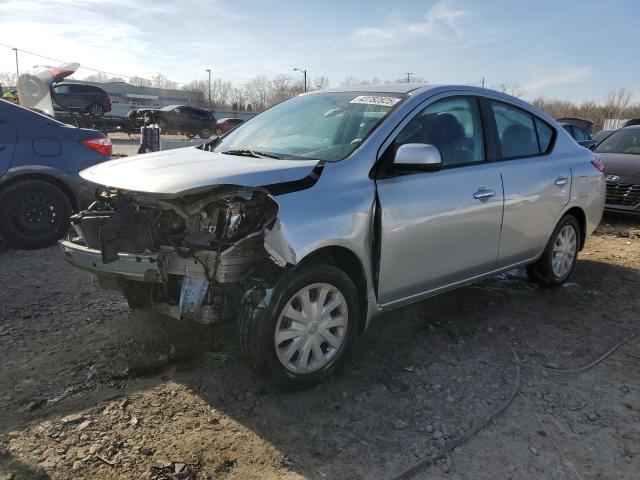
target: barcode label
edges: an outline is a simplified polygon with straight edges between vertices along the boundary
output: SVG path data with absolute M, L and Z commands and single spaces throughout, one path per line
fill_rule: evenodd
M 376 105 L 387 106 L 391 107 L 400 101 L 401 99 L 396 97 L 378 96 L 359 96 L 355 98 L 349 103 L 359 104 Z

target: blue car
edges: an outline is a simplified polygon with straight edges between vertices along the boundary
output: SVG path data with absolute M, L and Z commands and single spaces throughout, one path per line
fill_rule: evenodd
M 0 237 L 16 248 L 35 249 L 50 245 L 62 238 L 68 229 L 71 215 L 87 207 L 94 197 L 93 185 L 79 177 L 78 172 L 97 163 L 110 159 L 112 152 L 111 140 L 100 131 L 79 128 L 64 124 L 52 118 L 0 99 Z

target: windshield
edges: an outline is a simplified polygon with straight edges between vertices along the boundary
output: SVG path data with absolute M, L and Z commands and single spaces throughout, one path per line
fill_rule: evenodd
M 303 95 L 278 104 L 239 126 L 223 138 L 214 151 L 222 153 L 295 159 L 306 158 L 332 162 L 343 159 L 353 152 L 383 119 L 405 99 L 403 95 L 384 93 L 335 92 Z
M 594 151 L 597 153 L 612 153 L 633 154 L 640 155 L 640 128 L 630 128 L 616 131 L 600 143 Z

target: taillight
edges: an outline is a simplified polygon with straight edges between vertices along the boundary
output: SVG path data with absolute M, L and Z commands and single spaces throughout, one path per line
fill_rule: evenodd
M 603 164 L 597 160 L 592 160 L 591 162 L 594 167 L 601 172 L 604 173 L 605 168 Z
M 100 137 L 96 138 L 86 139 L 80 141 L 83 145 L 105 156 L 110 157 L 112 156 L 112 145 L 111 140 L 107 137 Z

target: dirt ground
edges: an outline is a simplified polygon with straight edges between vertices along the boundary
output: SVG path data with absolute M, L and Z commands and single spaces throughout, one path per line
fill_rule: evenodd
M 640 331 L 638 289 L 640 285 L 640 224 L 606 216 L 596 235 L 589 239 L 570 283 L 556 290 L 543 290 L 528 282 L 519 270 L 383 315 L 359 341 L 347 366 L 323 384 L 309 391 L 284 393 L 272 390 L 252 373 L 238 357 L 232 326 L 209 328 L 129 311 L 120 296 L 100 291 L 89 276 L 65 263 L 56 247 L 30 252 L 0 247 L 0 415 L 0 479 L 301 479 L 390 479 L 423 458 L 456 441 L 485 420 L 512 395 L 517 376 L 512 349 L 527 363 L 559 368 L 572 368 L 587 365 L 629 335 Z M 612 356 L 583 373 L 565 374 L 522 367 L 518 394 L 505 413 L 438 462 L 419 470 L 415 479 L 637 479 L 640 471 L 640 336 L 627 341 Z

